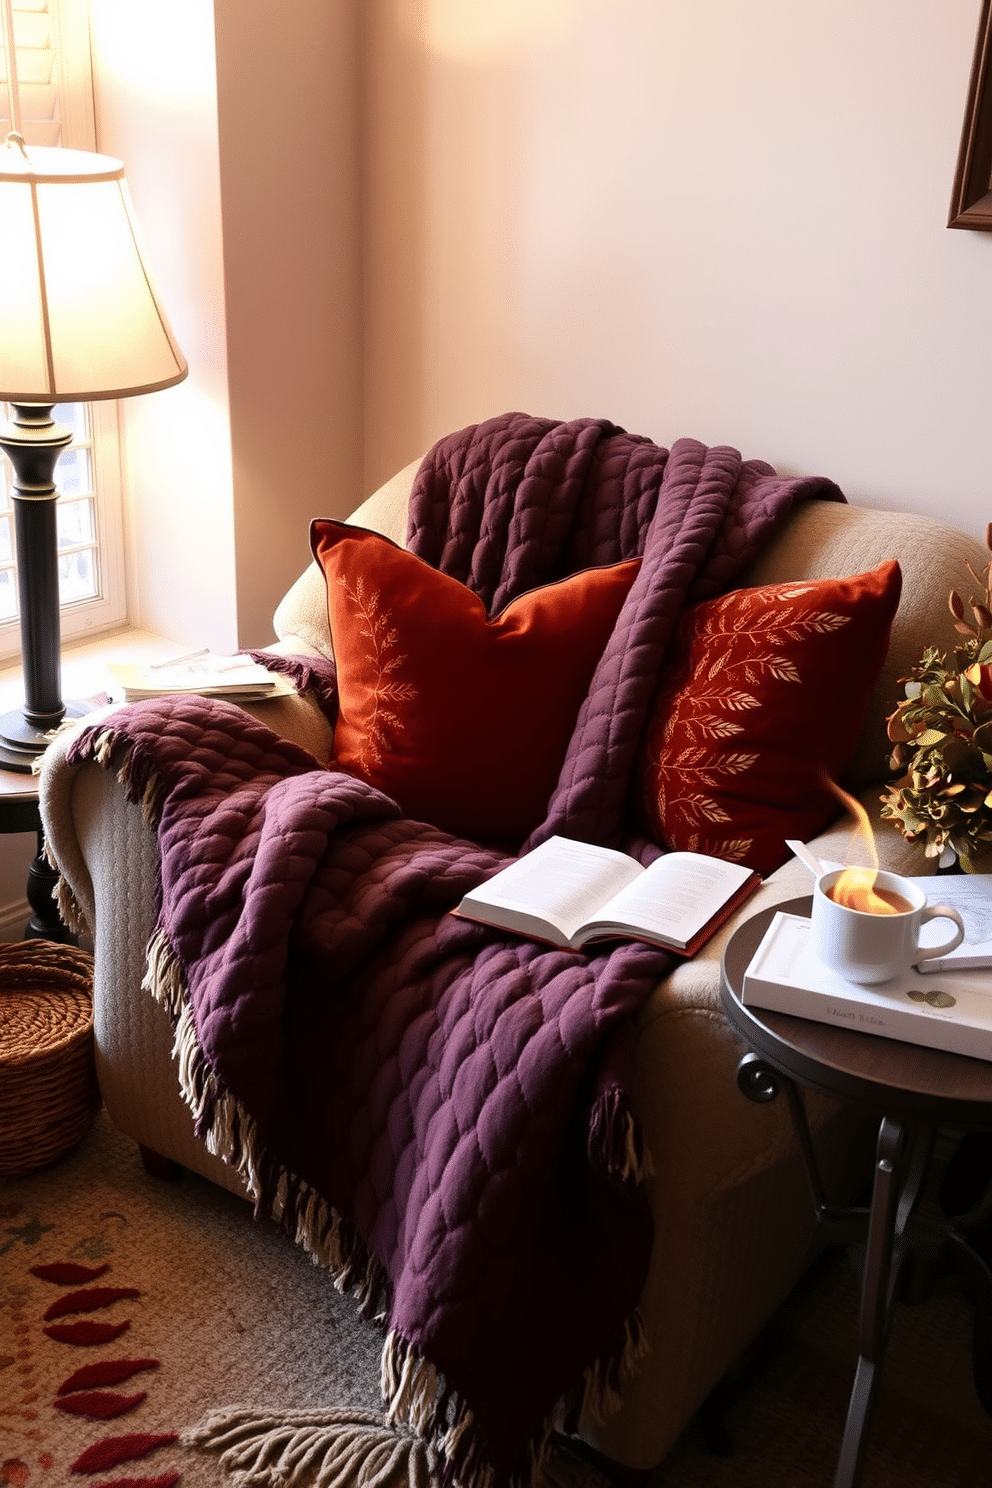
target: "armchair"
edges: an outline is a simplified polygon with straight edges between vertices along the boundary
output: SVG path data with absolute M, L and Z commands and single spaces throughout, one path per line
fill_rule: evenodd
M 735 919 L 700 954 L 663 980 L 638 1013 L 634 1098 L 654 1168 L 648 1180 L 655 1232 L 651 1263 L 640 1305 L 651 1351 L 623 1389 L 607 1424 L 582 1423 L 590 1445 L 628 1468 L 650 1468 L 660 1461 L 701 1403 L 794 1285 L 807 1263 L 812 1222 L 804 1175 L 783 1101 L 758 1107 L 742 1098 L 734 1079 L 741 1048 L 722 1015 L 719 996 L 720 959 Z M 141 988 L 147 943 L 155 920 L 156 846 L 154 834 L 111 774 L 92 764 L 73 771 L 64 762 L 70 739 L 62 737 L 48 750 L 40 776 L 41 808 L 49 848 L 93 935 L 95 955 L 95 1030 L 98 1079 L 109 1114 L 148 1153 L 181 1164 L 236 1192 L 241 1179 L 197 1140 L 178 1086 L 168 1016 Z M 927 872 L 920 855 L 878 818 L 879 786 L 887 774 L 885 720 L 899 694 L 897 681 L 930 643 L 948 632 L 947 590 L 961 581 L 963 561 L 984 567 L 985 551 L 966 535 L 925 517 L 812 501 L 798 507 L 746 577 L 751 584 L 856 574 L 895 557 L 903 570 L 903 590 L 887 660 L 873 694 L 846 783 L 870 811 L 883 864 L 899 872 Z M 873 1123 L 825 1098 L 809 1096 L 807 1109 L 825 1174 L 840 1199 L 856 1192 L 871 1168 Z M 330 645 L 323 574 L 312 564 L 281 601 L 274 618 L 278 653 L 328 656 Z M 315 703 L 301 696 L 256 705 L 250 712 L 324 761 L 330 755 L 333 731 Z M 404 543 L 408 494 L 420 461 L 407 466 L 356 510 L 350 520 Z M 742 916 L 808 891 L 808 872 L 792 861 L 772 874 Z M 849 823 L 841 819 L 813 843 L 820 857 L 844 859 L 848 850 Z

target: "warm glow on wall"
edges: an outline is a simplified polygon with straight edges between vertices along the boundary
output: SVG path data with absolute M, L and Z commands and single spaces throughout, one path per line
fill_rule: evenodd
M 109 75 L 134 94 L 183 105 L 204 98 L 213 98 L 216 86 L 212 0 L 173 0 L 165 7 L 156 0 L 89 0 L 94 55 L 98 71 Z
M 473 62 L 516 53 L 557 40 L 573 25 L 581 0 L 492 0 L 395 0 L 397 20 L 404 31 L 413 37 L 430 52 L 456 61 Z

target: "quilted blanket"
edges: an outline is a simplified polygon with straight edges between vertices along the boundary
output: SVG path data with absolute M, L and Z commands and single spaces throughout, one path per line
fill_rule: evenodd
M 94 758 L 114 770 L 157 827 L 162 899 L 149 959 L 149 984 L 173 1015 L 183 1088 L 203 1138 L 247 1177 L 260 1214 L 273 1215 L 384 1323 L 383 1391 L 389 1417 L 431 1444 L 446 1482 L 470 1485 L 531 1481 L 554 1422 L 605 1409 L 643 1344 L 635 1312 L 651 1243 L 650 1217 L 638 1183 L 645 1161 L 626 1090 L 625 1039 L 631 1016 L 671 963 L 663 953 L 639 944 L 608 945 L 580 955 L 526 942 L 448 915 L 465 891 L 505 864 L 500 853 L 403 818 L 392 800 L 311 756 L 231 705 L 205 699 L 140 702 L 80 733 L 69 761 Z M 584 567 L 643 554 L 643 564 L 585 701 L 546 819 L 529 845 L 554 831 L 650 853 L 626 831 L 625 805 L 638 736 L 681 607 L 728 588 L 797 500 L 844 498 L 827 480 L 780 480 L 768 465 L 686 440 L 666 450 L 597 419 L 565 423 L 510 414 L 444 439 L 423 462 L 410 501 L 408 547 L 479 592 L 492 613 L 522 591 Z

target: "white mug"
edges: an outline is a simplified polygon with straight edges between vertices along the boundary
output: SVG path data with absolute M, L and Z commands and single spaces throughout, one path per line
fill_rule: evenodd
M 904 911 L 878 915 L 835 902 L 828 894 L 846 870 L 836 868 L 818 876 L 814 888 L 811 918 L 813 945 L 821 961 L 847 979 L 864 985 L 887 981 L 928 959 L 947 954 L 963 941 L 965 930 L 960 914 L 951 906 L 928 902 L 925 893 L 915 884 L 893 873 L 882 870 L 875 876 L 874 887 L 897 894 L 909 907 Z M 923 949 L 919 946 L 920 928 L 926 921 L 942 917 L 954 922 L 955 932 L 945 943 Z

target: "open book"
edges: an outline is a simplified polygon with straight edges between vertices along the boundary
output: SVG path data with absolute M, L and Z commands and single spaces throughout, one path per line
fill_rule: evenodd
M 453 913 L 573 950 L 595 940 L 621 938 L 642 940 L 691 956 L 760 884 L 760 876 L 749 868 L 700 854 L 679 851 L 666 854 L 645 868 L 623 852 L 554 836 L 467 894 Z

